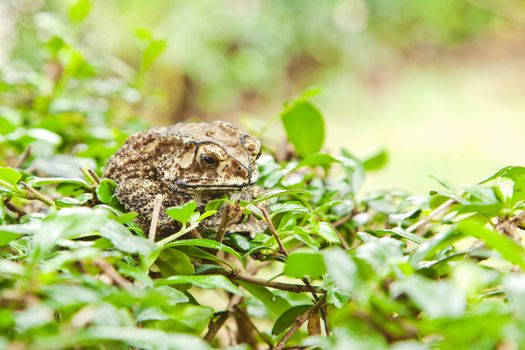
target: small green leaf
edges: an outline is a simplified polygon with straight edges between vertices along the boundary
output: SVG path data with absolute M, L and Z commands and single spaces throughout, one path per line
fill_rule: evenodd
M 102 179 L 100 183 L 96 188 L 97 199 L 98 198 L 100 202 L 113 206 L 112 204 L 114 203 L 115 199 L 115 192 L 117 185 L 114 180 L 108 179 Z
M 176 207 L 171 207 L 167 209 L 166 208 L 166 213 L 173 219 L 183 224 L 187 223 L 191 217 L 197 207 L 197 204 L 195 200 L 192 200 L 180 206 Z
M 168 248 L 170 247 L 191 246 L 195 246 L 214 249 L 221 250 L 226 252 L 234 256 L 242 262 L 243 260 L 242 256 L 236 251 L 230 247 L 223 244 L 217 241 L 209 239 L 189 239 L 185 240 L 179 240 L 169 243 L 164 247 Z
M 146 256 L 152 253 L 156 249 L 156 245 L 151 241 L 145 238 L 133 235 L 126 227 L 116 221 L 110 220 L 104 226 L 100 228 L 100 236 L 101 236 L 111 241 L 115 247 L 124 252 Z
M 283 123 L 289 140 L 294 146 L 299 156 L 303 158 L 320 151 L 324 142 L 325 127 L 323 117 L 320 111 L 311 103 L 305 100 L 300 99 L 290 102 L 281 114 L 281 118 Z
M 278 316 L 284 313 L 284 311 L 290 308 L 289 302 L 285 299 L 273 293 L 265 287 L 258 285 L 246 282 L 238 282 L 243 287 L 252 295 L 263 303 L 274 316 Z
M 457 288 L 448 281 L 435 281 L 416 275 L 411 275 L 405 280 L 396 282 L 392 288 L 393 298 L 397 297 L 400 293 L 406 293 L 421 309 L 427 313 L 430 318 L 449 317 L 459 316 L 464 312 L 466 305 L 466 296 L 462 289 Z
M 285 311 L 276 321 L 272 329 L 272 335 L 278 335 L 282 333 L 292 325 L 298 317 L 302 315 L 310 309 L 312 308 L 312 305 L 297 305 L 299 306 L 294 306 Z
M 3 186 L 10 190 L 15 191 L 15 193 L 17 189 L 16 186 L 22 177 L 22 174 L 16 170 L 12 168 L 8 167 L 1 167 L 0 165 L 0 186 Z
M 329 243 L 336 243 L 334 244 L 340 243 L 339 238 L 336 231 L 333 226 L 329 223 L 325 222 L 320 222 L 317 226 L 315 230 L 315 233 L 322 237 L 324 239 Z
M 380 170 L 385 167 L 388 162 L 388 154 L 386 150 L 381 150 L 368 157 L 362 161 L 363 166 L 366 171 L 376 171 Z
M 77 23 L 82 22 L 88 15 L 91 9 L 91 0 L 77 0 L 69 9 L 68 13 L 69 17 L 72 22 Z
M 297 252 L 293 252 L 288 256 L 285 267 L 283 272 L 286 276 L 298 278 L 308 277 L 315 278 L 321 277 L 322 275 L 326 273 L 326 267 L 322 255 L 318 253 Z
M 80 178 L 51 177 L 45 178 L 33 176 L 32 177 L 28 177 L 25 181 L 27 184 L 33 187 L 39 187 L 47 185 L 51 185 L 68 184 L 75 185 L 86 188 L 90 188 L 90 184 L 86 181 Z

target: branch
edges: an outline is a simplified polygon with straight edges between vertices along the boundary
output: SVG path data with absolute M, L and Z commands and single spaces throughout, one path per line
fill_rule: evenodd
M 434 218 L 443 213 L 444 214 L 448 208 L 456 202 L 454 199 L 449 199 L 431 212 L 429 215 L 407 228 L 405 231 L 409 232 L 413 232 L 420 228 L 421 227 L 427 224 Z
M 294 292 L 299 293 L 307 292 L 311 292 L 312 290 L 316 293 L 321 293 L 323 292 L 319 287 L 311 286 L 311 290 L 308 286 L 279 282 L 267 281 L 267 280 L 238 273 L 239 272 L 218 271 L 214 271 L 214 273 L 219 273 L 230 279 L 256 284 L 276 289 Z
M 280 250 L 283 255 L 288 256 L 288 254 L 282 242 L 279 237 L 276 229 L 272 221 L 267 212 L 264 208 L 259 207 L 259 208 L 263 214 L 264 217 L 270 231 L 276 240 L 279 246 Z
M 157 194 L 154 199 L 154 206 L 152 214 L 152 219 L 150 225 L 148 237 L 150 241 L 155 241 L 156 231 L 157 229 L 159 216 L 162 205 L 163 198 L 162 194 Z
M 30 199 L 35 199 L 40 201 L 50 206 L 54 207 L 55 203 L 50 199 L 32 187 L 26 183 L 21 181 L 20 184 L 23 187 L 27 190 L 27 198 Z

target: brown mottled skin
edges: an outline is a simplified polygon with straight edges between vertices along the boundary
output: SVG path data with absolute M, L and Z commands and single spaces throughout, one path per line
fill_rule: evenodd
M 218 121 L 210 123 L 180 123 L 167 127 L 159 127 L 137 133 L 131 136 L 109 161 L 105 171 L 105 177 L 115 180 L 118 184 L 116 191 L 119 201 L 128 209 L 139 213 L 138 221 L 144 229 L 148 229 L 152 218 L 155 197 L 159 194 L 163 195 L 162 208 L 159 216 L 158 231 L 163 235 L 171 234 L 180 228 L 165 212 L 165 208 L 180 205 L 195 198 L 201 211 L 208 200 L 228 196 L 233 200 L 241 199 L 250 200 L 258 190 L 253 186 L 258 177 L 258 173 L 255 161 L 259 157 L 261 148 L 258 140 L 225 122 Z M 247 220 L 239 214 L 229 226 L 229 231 L 238 232 L 258 232 L 264 229 L 264 225 L 252 217 Z M 221 219 L 219 214 L 203 221 L 204 228 L 217 229 Z

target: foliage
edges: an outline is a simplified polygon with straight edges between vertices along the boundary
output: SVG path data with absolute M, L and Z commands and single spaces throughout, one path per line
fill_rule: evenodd
M 39 3 L 7 0 L 13 8 L 11 17 L 16 18 L 19 38 L 13 52 L 16 57 L 30 57 L 36 63 L 41 58 L 32 51 L 42 37 L 57 35 L 82 44 L 92 58 L 103 61 L 110 71 L 124 75 L 135 69 L 141 72 L 136 78 L 142 92 L 157 90 L 147 109 L 140 112 L 146 115 L 165 114 L 193 117 L 195 112 L 217 113 L 235 110 L 238 105 L 251 105 L 254 101 L 265 103 L 289 93 L 290 85 L 296 90 L 330 76 L 349 71 L 366 81 L 382 70 L 392 70 L 406 56 L 432 53 L 444 48 L 470 42 L 486 33 L 505 26 L 499 13 L 521 8 L 519 4 L 498 5 L 494 0 L 489 6 L 454 0 L 397 0 L 295 0 L 243 1 L 226 4 L 221 1 L 199 0 L 149 0 L 108 1 L 100 0 L 46 0 Z M 155 58 L 161 54 L 151 80 L 146 73 Z M 137 54 L 137 43 L 142 53 Z M 69 9 L 64 3 L 72 4 Z
M 317 90 L 310 90 L 285 105 L 280 117 L 294 151 L 287 159 L 279 159 L 276 150 L 266 149 L 259 161 L 261 195 L 250 202 L 217 201 L 209 204 L 204 212 L 198 212 L 194 200 L 166 211 L 182 228 L 168 237 L 150 239 L 134 222 L 136 214 L 125 212 L 114 195 L 115 182 L 98 178 L 106 161 L 131 131 L 144 127 L 132 116 L 148 107 L 152 98 L 141 83 L 165 44 L 144 31 L 137 33 L 143 55 L 143 66 L 125 78 L 115 76 L 91 60 L 64 36 L 44 36 L 33 52 L 45 64 L 3 69 L 0 87 L 0 347 L 48 349 L 92 348 L 199 349 L 226 347 L 236 342 L 251 347 L 282 349 L 289 346 L 378 349 L 474 348 L 483 349 L 524 347 L 525 305 L 525 253 L 523 243 L 525 192 L 525 167 L 509 166 L 476 185 L 458 189 L 443 179 L 436 179 L 443 189 L 420 197 L 396 190 L 362 193 L 361 188 L 367 172 L 379 170 L 389 159 L 384 151 L 362 160 L 345 149 L 335 155 L 323 152 L 324 120 L 311 98 Z M 268 229 L 255 235 L 227 234 L 221 242 L 214 231 L 199 237 L 188 236 L 203 219 L 234 205 L 267 221 Z M 78 1 L 69 10 L 69 21 L 77 23 L 86 18 L 90 1 Z

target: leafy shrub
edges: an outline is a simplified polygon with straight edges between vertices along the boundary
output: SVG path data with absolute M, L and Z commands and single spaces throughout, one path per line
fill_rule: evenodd
M 236 343 L 253 348 L 302 347 L 384 349 L 466 348 L 483 349 L 524 347 L 525 263 L 522 226 L 525 215 L 525 167 L 509 166 L 476 185 L 460 189 L 438 178 L 441 189 L 419 197 L 399 190 L 360 192 L 366 173 L 380 169 L 388 159 L 384 152 L 362 160 L 344 149 L 338 154 L 323 153 L 324 125 L 322 114 L 310 100 L 317 90 L 310 90 L 286 104 L 280 116 L 294 152 L 283 160 L 268 148 L 259 163 L 261 176 L 258 184 L 267 191 L 249 203 L 212 202 L 204 213 L 197 212 L 193 201 L 167 212 L 183 225 L 180 231 L 154 242 L 134 222 L 135 214 L 124 212 L 114 195 L 114 182 L 98 178 L 106 161 L 131 131 L 145 127 L 132 116 L 148 107 L 152 97 L 139 87 L 143 70 L 122 78 L 110 73 L 63 37 L 52 35 L 33 48 L 41 62 L 2 71 L 0 91 L 0 347 L 38 349 L 92 348 L 205 349 Z M 228 233 L 221 242 L 214 232 L 199 239 L 187 236 L 203 218 L 234 204 L 268 222 L 268 229 L 252 237 Z M 146 33 L 141 34 L 145 64 L 149 67 L 162 45 Z M 82 7 L 71 13 L 71 20 L 82 18 Z

